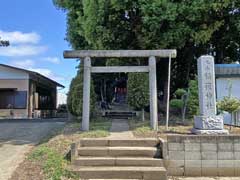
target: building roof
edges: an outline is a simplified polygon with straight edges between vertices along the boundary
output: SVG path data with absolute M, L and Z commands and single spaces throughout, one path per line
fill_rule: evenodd
M 216 77 L 240 77 L 240 64 L 216 64 L 215 67 L 215 71 Z
M 4 67 L 13 69 L 28 73 L 30 75 L 38 78 L 39 77 L 47 80 L 48 81 L 49 81 L 59 87 L 60 87 L 64 88 L 65 87 L 61 84 L 41 74 L 40 73 L 28 70 L 16 67 L 4 64 L 1 64 L 0 62 L 0 66 L 3 66 Z

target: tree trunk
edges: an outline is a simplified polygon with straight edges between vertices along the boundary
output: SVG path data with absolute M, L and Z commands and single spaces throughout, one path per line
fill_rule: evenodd
M 106 103 L 107 101 L 107 91 L 106 88 L 107 90 L 106 83 L 106 79 L 104 77 L 104 93 Z
M 184 124 L 185 120 L 187 106 L 187 103 L 188 95 L 183 95 L 181 99 L 182 99 L 183 103 L 182 112 L 182 121 Z
M 102 83 L 101 86 L 101 91 L 100 89 L 101 97 L 101 101 L 103 102 L 104 101 L 103 92 Z
M 183 124 L 185 121 L 185 116 L 186 110 L 185 105 L 182 110 L 182 120 Z
M 143 108 L 142 110 L 142 120 L 144 123 L 145 119 L 145 112 Z

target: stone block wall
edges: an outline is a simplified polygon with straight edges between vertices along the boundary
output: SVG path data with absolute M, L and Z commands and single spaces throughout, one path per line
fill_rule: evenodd
M 234 135 L 217 135 L 219 136 L 211 135 L 169 135 L 166 140 L 161 140 L 163 149 L 163 156 L 166 167 L 168 171 L 168 175 L 179 176 L 240 176 L 240 136 Z

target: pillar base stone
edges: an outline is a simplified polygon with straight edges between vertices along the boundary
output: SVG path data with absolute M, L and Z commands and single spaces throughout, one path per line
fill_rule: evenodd
M 224 129 L 223 116 L 219 116 L 215 115 L 216 116 L 195 116 L 194 119 L 194 127 L 195 129 L 210 130 L 222 130 Z

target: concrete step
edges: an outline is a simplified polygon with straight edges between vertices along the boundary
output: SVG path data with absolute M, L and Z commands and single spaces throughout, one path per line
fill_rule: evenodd
M 163 167 L 163 160 L 161 159 L 153 158 L 135 157 L 88 157 L 84 156 L 82 157 L 78 157 L 78 158 L 74 160 L 73 165 L 82 166 L 142 166 Z
M 81 147 L 89 147 L 104 146 L 108 146 L 113 147 L 122 146 L 139 147 L 155 147 L 159 145 L 159 140 L 156 138 L 145 138 L 127 139 L 118 139 L 96 138 L 83 138 L 85 139 L 81 139 L 80 142 Z
M 80 175 L 80 178 L 85 179 L 134 179 L 155 180 L 167 180 L 167 176 L 166 169 L 163 167 L 151 167 L 127 166 L 121 167 L 117 166 L 111 167 L 113 166 L 106 166 L 98 167 L 100 166 L 94 167 L 88 167 L 74 166 L 70 166 L 69 169 L 74 172 Z
M 104 114 L 105 118 L 106 117 L 117 119 L 125 119 L 129 118 L 134 117 L 136 116 L 136 112 L 130 111 L 106 111 Z
M 112 119 L 123 119 L 127 120 L 128 119 L 132 117 L 130 116 L 131 117 L 128 116 L 104 116 Z
M 112 114 L 110 115 L 114 114 L 118 114 L 131 115 L 136 115 L 136 112 L 132 111 L 107 111 L 104 113 L 108 114 Z
M 159 157 L 160 153 L 158 148 L 154 147 L 80 147 L 78 150 L 78 155 L 81 156 L 91 156 L 100 157 L 100 156 L 104 157 L 108 156 L 113 157 L 121 156 L 136 157 Z

